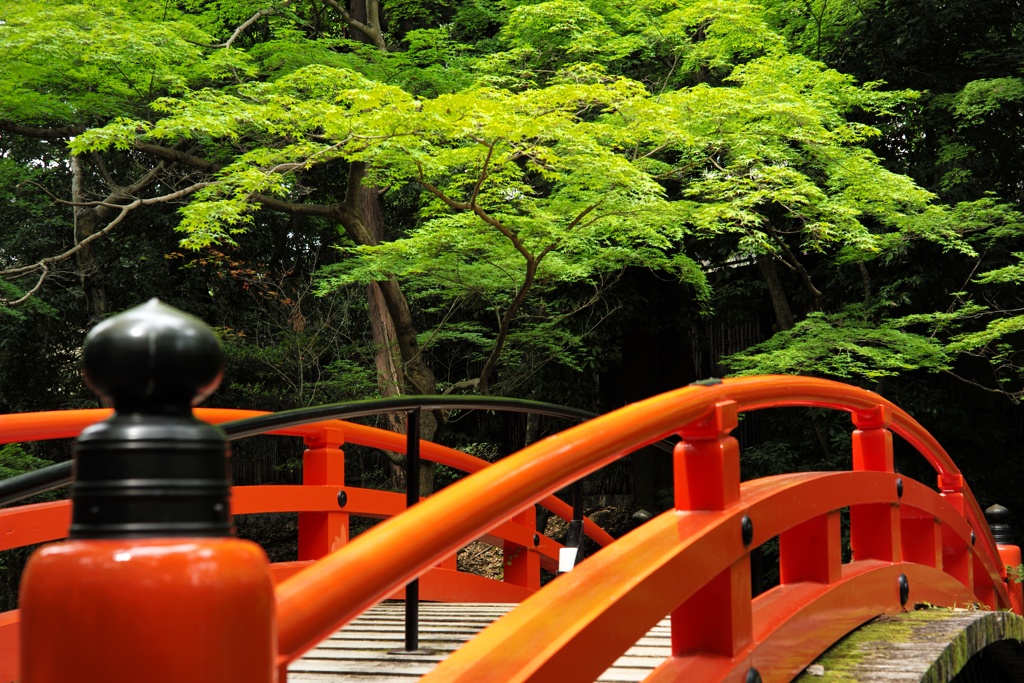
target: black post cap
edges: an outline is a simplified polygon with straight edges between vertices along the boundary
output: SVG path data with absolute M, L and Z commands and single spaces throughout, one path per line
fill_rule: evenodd
M 986 509 L 984 513 L 994 540 L 998 543 L 1005 544 L 1014 544 L 1014 536 L 1009 522 L 1010 516 L 1009 510 L 1002 505 L 994 504 Z
M 131 411 L 152 412 L 163 407 L 176 410 L 188 410 L 215 390 L 222 377 L 223 351 L 211 329 L 200 320 L 162 303 L 156 298 L 104 321 L 91 330 L 84 341 L 83 372 L 86 383 L 99 396 L 113 402 L 119 412 Z
M 98 324 L 86 337 L 83 355 L 83 374 L 92 391 L 114 404 L 115 415 L 84 430 L 77 440 L 75 450 L 71 538 L 110 538 L 184 536 L 224 536 L 232 533 L 229 503 L 230 485 L 227 442 L 222 431 L 193 417 L 191 407 L 214 390 L 222 377 L 223 353 L 215 334 L 201 321 L 154 299 Z

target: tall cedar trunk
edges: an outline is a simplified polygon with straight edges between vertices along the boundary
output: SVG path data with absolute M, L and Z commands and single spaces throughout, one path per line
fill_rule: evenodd
M 109 309 L 102 271 L 99 266 L 94 249 L 94 244 L 85 245 L 75 256 L 77 270 L 86 301 L 87 311 L 90 324 L 96 324 L 105 317 Z M 81 206 L 87 202 L 85 187 L 84 171 L 80 157 L 71 156 L 72 176 L 72 199 L 78 206 L 75 211 L 74 238 L 76 244 L 91 236 L 104 224 L 101 207 Z
M 395 336 L 404 368 L 405 384 L 410 388 L 410 393 L 421 394 L 429 394 L 436 393 L 436 378 L 422 358 L 416 337 L 416 331 L 408 303 L 401 291 L 396 280 L 392 275 L 388 280 L 377 283 L 394 326 Z M 421 437 L 425 440 L 434 440 L 438 431 L 438 421 L 433 412 L 423 412 L 421 419 Z M 420 471 L 420 489 L 422 495 L 427 495 L 433 491 L 434 475 L 434 464 L 424 461 Z
M 350 22 L 349 27 L 352 39 L 383 49 L 386 47 L 383 36 L 382 22 L 380 16 L 380 0 L 350 0 L 348 7 L 351 19 L 366 27 L 366 32 Z
M 398 347 L 395 326 L 379 284 L 374 282 L 369 284 L 367 290 L 369 314 L 375 351 L 374 357 L 380 394 L 385 397 L 396 396 L 402 394 L 403 384 L 400 369 L 400 351 Z M 383 240 L 385 235 L 382 204 L 377 188 L 361 186 L 359 190 L 361 215 L 375 242 Z M 432 493 L 435 467 L 432 462 L 422 460 L 420 471 L 420 488 L 422 495 Z M 421 417 L 421 433 L 424 439 L 432 440 L 436 434 L 437 423 L 432 414 L 428 413 Z M 385 416 L 390 430 L 399 433 L 406 433 L 406 424 L 404 415 L 392 413 Z M 393 474 L 401 481 L 405 477 L 401 461 L 392 460 Z
M 365 24 L 367 20 L 366 0 L 348 0 L 349 15 L 356 21 Z M 373 38 L 358 28 L 350 24 L 349 29 L 351 39 L 366 44 L 374 44 Z
M 379 389 L 382 396 L 395 396 L 408 389 L 415 393 L 425 394 L 436 393 L 436 380 L 423 361 L 415 340 L 415 330 L 405 297 L 397 289 L 396 281 L 392 291 L 385 295 L 380 283 L 371 283 L 368 287 L 368 305 L 375 350 L 375 359 Z M 356 191 L 358 211 L 373 243 L 378 243 L 385 238 L 384 214 L 379 189 L 352 182 L 350 177 L 349 192 Z M 383 48 L 379 0 L 349 0 L 349 12 L 352 19 L 371 29 L 371 34 L 350 26 L 354 39 Z M 435 468 L 433 462 L 423 461 L 420 470 L 420 490 L 422 495 L 433 493 Z M 424 440 L 434 440 L 438 430 L 438 421 L 432 413 L 424 413 L 421 418 L 421 435 Z M 395 432 L 405 433 L 405 422 L 401 415 L 387 415 L 389 427 Z M 402 319 L 403 331 L 407 339 L 411 331 L 413 344 L 401 345 L 395 322 L 395 316 Z M 361 180 L 365 170 L 362 166 L 354 164 L 349 172 L 357 174 L 356 181 Z M 401 370 L 403 363 L 410 387 L 406 387 Z
M 399 370 L 399 362 L 395 354 L 398 354 L 395 328 L 378 284 L 374 282 L 369 284 L 367 288 L 368 305 L 374 346 L 374 359 L 377 372 L 378 391 L 383 398 L 401 395 L 401 376 Z M 386 416 L 388 427 L 392 432 L 405 433 L 405 422 L 399 413 L 391 413 Z

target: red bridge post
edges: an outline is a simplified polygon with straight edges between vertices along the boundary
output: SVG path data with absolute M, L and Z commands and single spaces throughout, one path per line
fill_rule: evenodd
M 683 440 L 674 448 L 675 503 L 678 510 L 722 510 L 740 500 L 740 466 L 738 441 L 729 434 L 738 424 L 738 408 L 734 401 L 716 403 L 706 421 L 690 425 L 680 433 Z M 753 624 L 751 608 L 751 574 L 749 553 L 713 579 L 675 610 L 671 615 L 673 656 L 700 651 L 732 658 L 753 641 Z M 752 528 L 750 534 L 746 528 L 736 530 L 734 543 L 751 546 Z
M 325 428 L 316 437 L 306 437 L 307 450 L 303 453 L 303 484 L 307 486 L 326 485 L 338 487 L 339 512 L 300 512 L 298 518 L 298 560 L 315 560 L 346 544 L 349 538 L 349 514 L 340 510 L 346 505 L 346 494 L 343 488 L 345 483 L 345 457 L 341 447 L 344 443 L 344 431 L 337 428 Z
M 1022 564 L 1022 555 L 1020 547 L 1016 544 L 1012 530 L 1008 522 L 1010 514 L 1008 510 L 1003 506 L 997 504 L 989 507 L 985 510 L 985 516 L 996 544 L 1001 563 L 1000 571 L 1002 578 L 1006 582 L 1012 609 L 1018 615 L 1024 614 L 1024 580 Z
M 93 391 L 114 403 L 115 415 L 84 430 L 76 443 L 70 540 L 45 546 L 30 557 L 21 586 L 21 679 L 23 683 L 128 683 L 144 680 L 148 683 L 273 683 L 276 679 L 275 601 L 266 556 L 256 544 L 234 538 L 229 503 L 230 484 L 226 441 L 222 431 L 194 418 L 190 407 L 215 389 L 221 378 L 222 351 L 211 330 L 200 322 L 154 300 L 99 324 L 86 338 L 83 361 L 85 378 Z
M 898 506 L 886 503 L 850 506 L 850 531 L 852 552 L 855 560 L 877 559 L 889 562 L 901 562 L 900 511 Z M 852 434 L 853 471 L 894 472 L 892 433 L 889 429 L 891 418 L 888 411 L 883 405 L 871 411 L 855 412 L 851 415 L 857 428 Z
M 527 588 L 533 591 L 540 590 L 540 555 L 533 546 L 526 546 L 505 540 L 503 544 L 503 581 Z M 533 505 L 512 517 L 512 521 L 522 525 L 531 530 L 536 528 L 536 509 Z M 539 536 L 534 532 L 533 537 L 535 541 L 539 543 Z

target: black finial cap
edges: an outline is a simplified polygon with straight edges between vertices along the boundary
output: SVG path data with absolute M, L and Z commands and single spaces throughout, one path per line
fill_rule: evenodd
M 1002 505 L 994 504 L 986 509 L 984 513 L 994 540 L 998 543 L 1007 544 L 1014 544 L 1014 537 L 1012 529 L 1009 523 L 1010 515 L 1010 511 Z
M 83 373 L 87 384 L 98 395 L 113 402 L 119 412 L 144 409 L 155 410 L 174 407 L 186 409 L 196 404 L 215 390 L 222 377 L 223 351 L 211 329 L 200 320 L 162 303 L 156 298 L 100 323 L 86 337 L 83 358 Z
M 230 486 L 226 440 L 222 431 L 193 417 L 191 407 L 215 389 L 222 375 L 223 352 L 212 330 L 198 319 L 154 300 L 104 321 L 87 335 L 83 353 L 84 377 L 92 390 L 114 404 L 115 414 L 106 421 L 90 426 L 80 434 L 75 447 L 72 524 L 70 538 L 107 538 L 229 535 L 232 530 L 228 501 Z

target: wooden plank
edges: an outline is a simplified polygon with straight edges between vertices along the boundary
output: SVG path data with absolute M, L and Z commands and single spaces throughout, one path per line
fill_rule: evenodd
M 495 620 L 514 608 L 515 604 L 474 603 L 449 604 L 443 603 L 421 603 L 420 608 L 420 650 L 414 653 L 404 653 L 404 603 L 382 603 L 330 636 L 289 666 L 288 683 L 408 683 L 431 671 L 437 664 Z M 632 683 L 642 681 L 670 653 L 670 631 L 667 618 L 619 658 L 598 680 L 609 683 Z
M 404 604 L 386 603 L 375 607 L 327 639 L 289 667 L 288 683 L 410 683 L 433 669 L 441 660 L 516 605 L 423 603 L 420 607 L 420 652 L 404 653 Z M 881 618 L 837 646 L 800 677 L 801 683 L 813 683 L 819 676 L 841 670 L 854 676 L 853 680 L 886 682 L 934 680 L 946 681 L 964 665 L 965 658 L 989 644 L 1005 639 L 1024 652 L 1024 619 L 1004 613 L 935 610 Z M 669 656 L 671 628 L 666 618 L 622 655 L 597 679 L 602 683 L 640 683 Z M 1005 674 L 996 680 L 1024 682 L 1024 668 L 1018 660 L 997 661 L 1007 653 L 993 652 L 992 658 Z M 852 658 L 848 664 L 838 661 L 846 655 Z

